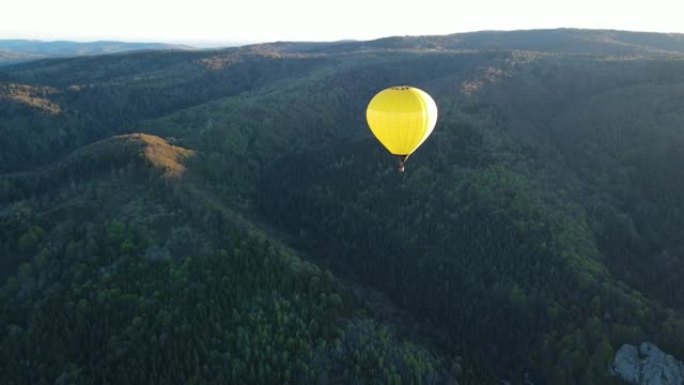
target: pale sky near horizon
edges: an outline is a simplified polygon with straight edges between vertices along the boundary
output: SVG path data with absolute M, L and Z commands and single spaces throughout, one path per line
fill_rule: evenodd
M 171 0 L 7 0 L 0 14 L 0 39 L 24 38 L 46 40 L 70 40 L 87 41 L 96 40 L 153 41 L 202 45 L 218 45 L 237 42 L 298 41 L 329 41 L 349 39 L 364 40 L 397 35 L 435 35 L 483 30 L 505 30 L 551 28 L 587 28 L 684 33 L 684 21 L 675 0 L 632 1 L 596 0 L 553 1 L 549 0 L 481 0 L 459 1 L 422 0 L 414 2 L 403 0 L 344 0 L 340 1 L 292 0 L 287 1 L 265 0 L 232 1 L 202 0 L 181 1 Z

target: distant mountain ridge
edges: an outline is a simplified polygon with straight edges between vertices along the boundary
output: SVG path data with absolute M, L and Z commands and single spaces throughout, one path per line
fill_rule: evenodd
M 343 41 L 323 43 L 308 43 L 276 42 L 269 45 L 280 50 L 291 52 L 328 53 L 336 52 L 385 49 L 465 50 L 517 50 L 572 54 L 629 55 L 684 54 L 684 34 L 640 32 L 608 30 L 560 28 L 558 29 L 546 29 L 503 31 L 483 31 L 430 36 L 394 36 L 368 41 Z
M 39 59 L 76 56 L 108 54 L 147 50 L 182 50 L 193 49 L 189 46 L 158 43 L 135 43 L 116 41 L 101 41 L 85 42 L 63 41 L 49 41 L 14 39 L 8 40 L 0 40 L 0 65 L 3 65 Z
M 630 56 L 677 56 L 684 55 L 684 34 L 563 28 L 553 29 L 521 30 L 509 31 L 482 31 L 429 36 L 393 36 L 368 41 L 346 40 L 327 42 L 298 42 L 280 41 L 225 48 L 229 50 L 238 50 L 275 51 L 281 53 L 308 54 L 338 54 L 348 52 L 387 50 L 452 51 L 456 50 L 527 51 L 568 54 Z M 0 40 L 0 66 L 41 59 L 110 54 L 139 51 L 194 50 L 192 46 L 176 44 L 109 41 L 78 42 L 70 41 L 51 41 L 10 39 Z

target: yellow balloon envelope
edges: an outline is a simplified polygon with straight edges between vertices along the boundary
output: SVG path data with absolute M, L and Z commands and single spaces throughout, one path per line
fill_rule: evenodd
M 375 136 L 390 153 L 400 158 L 400 171 L 403 171 L 403 166 L 405 159 L 422 144 L 432 132 L 437 120 L 437 107 L 433 99 L 425 92 L 417 88 L 408 86 L 399 86 L 386 89 L 375 95 L 368 105 L 366 114 L 368 125 Z

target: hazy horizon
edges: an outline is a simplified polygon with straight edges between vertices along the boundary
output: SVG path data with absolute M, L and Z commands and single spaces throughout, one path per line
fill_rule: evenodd
M 43 43 L 55 43 L 59 42 L 80 43 L 86 44 L 91 43 L 103 43 L 107 42 L 133 44 L 161 44 L 185 46 L 200 49 L 222 47 L 230 47 L 261 43 L 262 42 L 233 41 L 193 41 L 179 40 L 171 41 L 149 40 L 114 39 L 114 38 L 109 39 L 105 38 L 101 39 L 86 39 L 72 38 L 45 39 L 38 37 L 8 37 L 0 36 L 0 41 L 27 41 Z
M 293 0 L 289 2 L 275 2 L 268 0 L 256 0 L 231 6 L 207 0 L 197 0 L 188 5 L 155 1 L 141 2 L 122 0 L 116 3 L 100 3 L 96 5 L 84 0 L 67 0 L 63 2 L 51 2 L 44 0 L 26 0 L 8 4 L 0 17 L 0 39 L 20 39 L 41 40 L 155 42 L 190 45 L 202 48 L 279 41 L 312 41 L 369 40 L 391 36 L 441 35 L 481 31 L 500 31 L 565 28 L 618 30 L 640 32 L 684 33 L 684 26 L 670 1 L 656 0 L 641 5 L 627 4 L 615 1 L 599 2 L 586 0 L 556 4 L 535 0 L 522 0 L 518 2 L 488 1 L 459 6 L 437 0 L 425 0 L 417 6 L 403 7 L 388 1 L 366 2 L 350 0 L 343 3 L 322 3 L 305 0 Z

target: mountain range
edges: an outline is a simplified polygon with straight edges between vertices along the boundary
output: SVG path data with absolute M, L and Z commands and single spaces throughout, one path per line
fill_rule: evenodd
M 0 67 L 0 301 L 0 369 L 6 383 L 131 383 L 493 384 L 622 384 L 607 368 L 621 345 L 650 342 L 674 357 L 684 358 L 684 122 L 684 35 L 562 29 L 477 33 L 321 43 L 280 42 L 214 50 L 158 50 L 33 61 Z M 434 97 L 440 111 L 436 131 L 410 159 L 404 174 L 371 135 L 364 118 L 367 102 L 381 89 L 402 83 L 419 87 Z
M 189 46 L 158 43 L 136 43 L 113 41 L 78 42 L 70 41 L 49 41 L 14 39 L 0 39 L 0 66 L 39 59 L 93 55 L 110 54 L 144 50 L 182 50 L 193 49 Z

